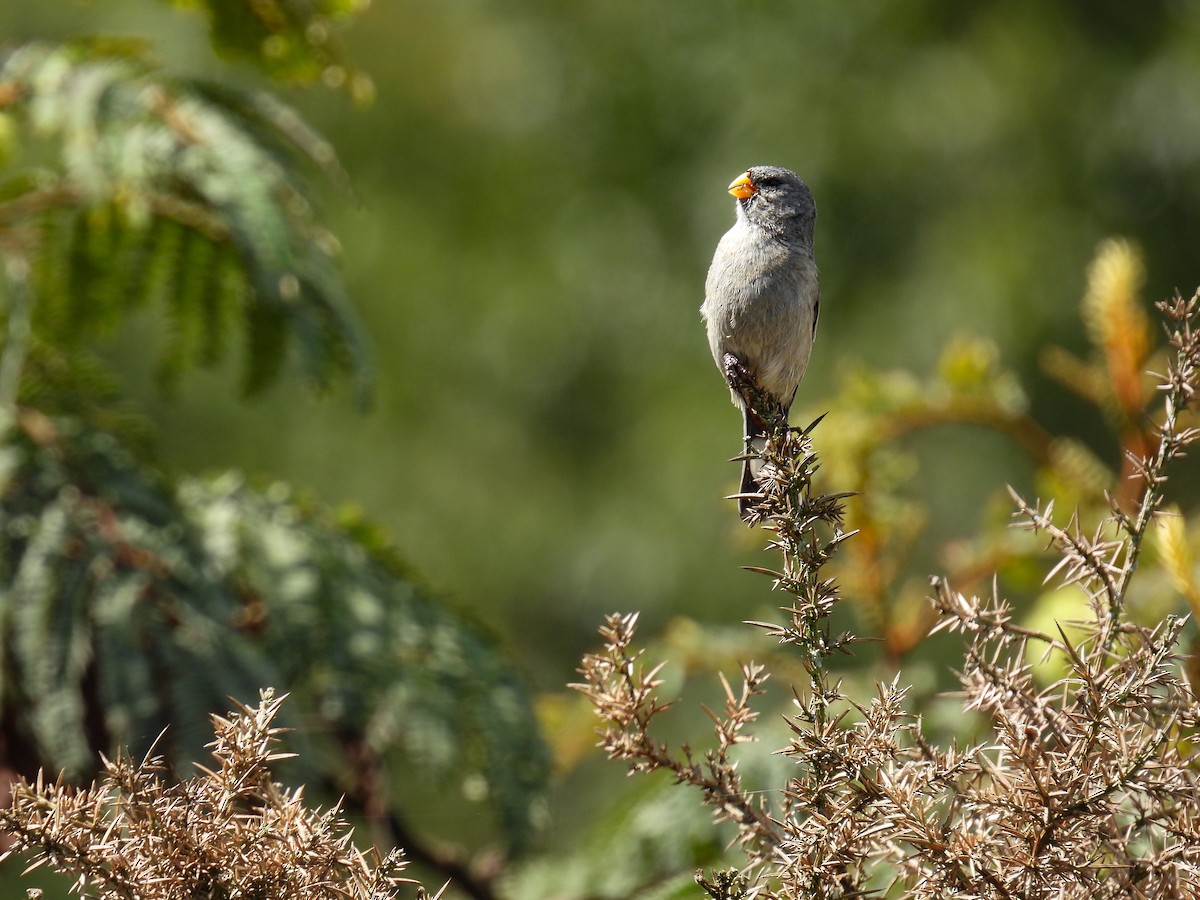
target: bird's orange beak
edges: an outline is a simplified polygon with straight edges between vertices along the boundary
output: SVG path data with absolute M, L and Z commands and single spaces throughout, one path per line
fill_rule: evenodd
M 728 188 L 728 193 L 739 199 L 746 199 L 758 192 L 758 188 L 753 184 L 747 172 L 732 182 Z

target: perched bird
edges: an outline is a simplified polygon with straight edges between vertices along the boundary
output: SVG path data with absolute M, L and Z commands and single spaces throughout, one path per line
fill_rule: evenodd
M 734 181 L 727 190 L 736 198 L 736 223 L 719 241 L 706 279 L 706 296 L 701 309 L 713 358 L 727 378 L 730 355 L 785 417 L 810 359 L 819 310 L 818 275 L 812 252 L 816 208 L 810 189 L 793 171 L 773 166 L 754 166 Z M 747 449 L 762 452 L 768 428 L 730 381 L 733 403 L 743 410 Z M 744 460 L 740 494 L 755 493 L 762 460 Z M 738 508 L 745 519 L 752 501 L 740 498 Z

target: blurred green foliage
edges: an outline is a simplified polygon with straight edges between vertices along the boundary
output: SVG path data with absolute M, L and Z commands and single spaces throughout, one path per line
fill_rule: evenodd
M 388 780 L 462 790 L 463 810 L 494 813 L 495 827 L 479 829 L 514 856 L 528 849 L 540 814 L 548 767 L 529 683 L 489 631 L 433 595 L 398 558 L 382 531 L 358 515 L 336 517 L 282 485 L 256 490 L 235 473 L 188 479 L 157 465 L 153 423 L 135 413 L 97 348 L 138 314 L 155 316 L 167 336 L 156 363 L 159 383 L 170 388 L 196 364 L 217 365 L 235 335 L 243 338 L 243 386 L 261 392 L 292 360 L 310 387 L 325 389 L 347 374 L 363 399 L 370 384 L 369 357 L 335 261 L 337 242 L 317 221 L 303 164 L 341 179 L 335 152 L 289 107 L 264 91 L 163 73 L 138 38 L 83 37 L 60 43 L 29 41 L 0 54 L 0 111 L 7 141 L 0 181 L 0 767 L 7 777 L 44 770 L 77 782 L 120 742 L 140 756 L 155 741 L 177 770 L 202 756 L 207 714 L 268 684 L 297 696 L 307 768 L 295 775 L 327 800 L 343 794 L 356 815 L 369 815 L 382 840 L 403 839 L 418 856 L 429 829 L 408 832 L 401 802 L 389 800 Z
M 259 0 L 249 3 L 238 0 L 166 0 L 174 6 L 201 11 L 209 17 L 214 47 L 223 55 L 237 59 L 248 59 L 262 68 L 273 78 L 305 84 L 318 80 L 331 88 L 346 88 L 359 102 L 369 102 L 374 92 L 370 77 L 350 64 L 338 46 L 337 27 L 345 20 L 351 20 L 367 8 L 370 0 Z
M 874 494 L 861 510 L 880 531 L 876 585 L 862 585 L 857 631 L 890 637 L 881 654 L 932 695 L 946 655 L 935 641 L 909 654 L 920 634 L 925 575 L 942 567 L 985 574 L 999 561 L 1015 597 L 1036 598 L 1040 574 L 1007 542 L 1002 484 L 1094 499 L 1120 469 L 1122 443 L 1042 348 L 1055 343 L 1077 357 L 1089 347 L 1077 320 L 1087 265 L 1103 237 L 1126 234 L 1145 255 L 1143 300 L 1194 287 L 1200 217 L 1199 6 L 1172 2 L 978 3 L 816 0 L 806 4 L 618 2 L 598 4 L 448 0 L 434 5 L 374 4 L 336 44 L 375 83 L 375 103 L 364 112 L 335 92 L 288 96 L 306 119 L 333 141 L 361 203 L 356 207 L 328 193 L 325 220 L 343 243 L 347 284 L 377 354 L 376 407 L 365 417 L 344 402 L 312 403 L 302 386 L 282 381 L 248 404 L 231 395 L 239 377 L 232 361 L 186 378 L 165 398 L 157 388 L 155 354 L 173 346 L 165 314 L 144 312 L 102 348 L 154 424 L 160 457 L 173 472 L 235 466 L 307 486 L 333 502 L 354 501 L 384 524 L 420 572 L 504 635 L 546 691 L 559 691 L 606 610 L 642 609 L 646 632 L 680 614 L 709 623 L 770 617 L 775 599 L 737 566 L 758 561 L 758 537 L 743 530 L 723 495 L 736 486 L 737 418 L 705 347 L 698 312 L 707 260 L 733 213 L 723 185 L 752 163 L 792 166 L 811 184 L 819 209 L 816 245 L 824 303 L 813 364 L 797 398 L 796 422 L 830 412 L 818 435 L 832 488 L 866 479 Z M 149 38 L 171 73 L 252 84 L 263 69 L 227 70 L 187 21 L 145 0 L 110 0 L 103 4 L 9 4 L 0 10 L 0 31 L 13 41 L 105 32 Z M 579 836 L 612 785 L 585 762 L 565 772 L 551 844 L 561 849 Z M 257 64 L 274 33 L 219 17 L 213 26 L 226 51 Z M 586 718 L 555 742 L 577 748 L 591 732 Z M 989 415 L 988 429 L 954 405 L 966 397 Z M 285 25 L 286 60 L 304 41 Z M 314 57 L 303 77 L 342 63 Z M 0 150 L 12 142 L 0 117 Z
M 1191 285 L 1200 180 L 1189 156 L 1190 90 L 1200 79 L 1192 7 L 1075 4 L 813 3 L 792 6 L 618 3 L 577 7 L 452 2 L 432 7 L 374 6 L 343 43 L 378 84 L 378 102 L 364 115 L 335 97 L 296 100 L 340 150 L 364 205 L 332 216 L 345 247 L 349 284 L 380 353 L 377 413 L 365 421 L 337 403 L 314 408 L 286 385 L 248 411 L 219 400 L 219 379 L 194 381 L 168 406 L 147 393 L 171 458 L 188 468 L 224 461 L 281 473 L 336 498 L 361 500 L 390 527 L 421 569 L 525 642 L 542 684 L 558 685 L 602 612 L 621 601 L 660 618 L 684 610 L 708 620 L 752 613 L 757 601 L 735 567 L 754 551 L 719 498 L 733 486 L 737 420 L 704 347 L 697 314 L 707 259 L 733 214 L 722 187 L 750 162 L 790 164 L 811 182 L 820 209 L 816 247 L 826 301 L 812 369 L 798 397 L 798 420 L 830 410 L 829 431 L 842 427 L 831 399 L 847 372 L 879 368 L 930 371 L 951 338 L 985 334 L 1022 376 L 1035 419 L 1060 424 L 1109 461 L 1117 457 L 1088 409 L 1038 370 L 1038 348 L 1072 333 L 1086 263 L 1100 239 L 1115 232 L 1135 239 L 1147 253 L 1147 298 Z M 920 447 L 924 469 L 941 473 L 932 533 L 913 558 L 915 573 L 929 569 L 941 540 L 974 529 L 983 496 L 1006 481 L 1029 485 L 1033 470 L 1007 441 L 954 434 Z M 996 473 L 990 485 L 966 486 L 980 467 Z M 225 436 L 217 449 L 204 439 L 215 427 Z
M 337 243 L 313 218 L 296 165 L 301 152 L 328 171 L 340 175 L 333 150 L 291 111 L 265 93 L 252 94 L 196 83 L 175 82 L 155 69 L 136 42 L 109 40 L 56 46 L 34 43 L 15 49 L 0 68 L 1 108 L 27 140 L 12 159 L 16 173 L 3 182 L 5 242 L 10 254 L 33 260 L 31 279 L 34 335 L 65 356 L 78 354 L 124 319 L 130 310 L 154 301 L 164 307 L 170 339 L 160 362 L 160 375 L 170 383 L 199 360 L 211 365 L 224 354 L 234 319 L 245 319 L 245 384 L 249 391 L 261 389 L 278 374 L 291 338 L 296 343 L 306 375 L 324 387 L 340 372 L 353 371 L 365 396 L 370 377 L 360 334 L 332 260 Z

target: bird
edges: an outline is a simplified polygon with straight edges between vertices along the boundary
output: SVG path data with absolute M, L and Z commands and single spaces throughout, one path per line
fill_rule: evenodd
M 707 276 L 701 312 L 713 358 L 729 383 L 733 403 L 743 411 L 746 452 L 738 501 L 741 518 L 748 519 L 757 487 L 763 460 L 749 454 L 764 449 L 768 428 L 758 411 L 750 408 L 728 371 L 731 362 L 758 386 L 784 421 L 810 359 L 816 331 L 820 302 L 818 271 L 812 254 L 816 206 L 810 189 L 795 172 L 779 166 L 752 166 L 729 185 L 728 192 L 736 198 L 736 221 L 718 242 Z

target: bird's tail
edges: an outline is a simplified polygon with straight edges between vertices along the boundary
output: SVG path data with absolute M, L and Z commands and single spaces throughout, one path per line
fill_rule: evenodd
M 764 464 L 761 455 L 766 446 L 767 438 L 766 428 L 760 417 L 747 406 L 743 406 L 745 451 L 746 456 L 742 459 L 742 474 L 738 500 L 739 514 L 743 520 L 748 520 L 750 511 L 757 501 L 753 495 L 759 492 L 759 478 Z

